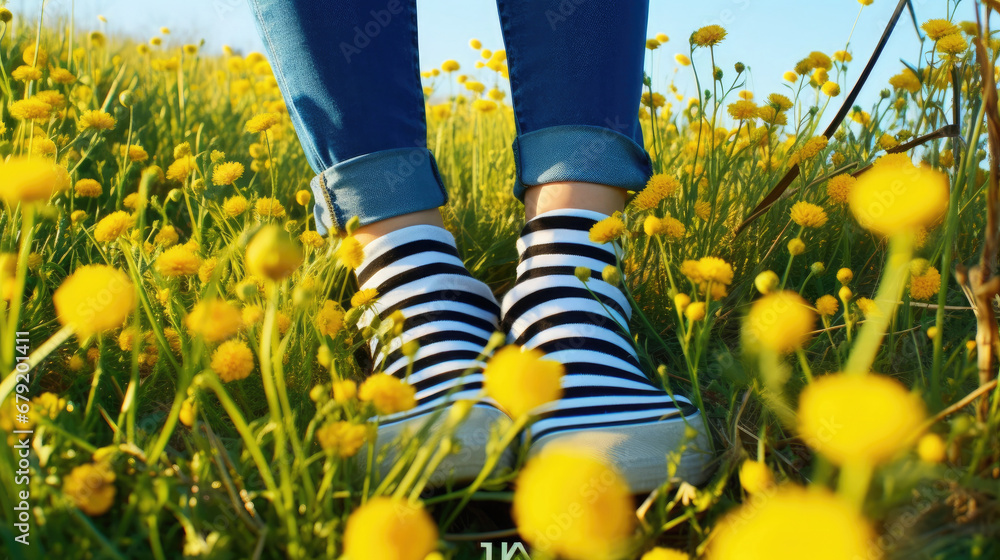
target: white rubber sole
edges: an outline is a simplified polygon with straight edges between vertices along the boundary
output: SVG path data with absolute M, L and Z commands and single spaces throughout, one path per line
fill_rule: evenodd
M 449 482 L 454 483 L 469 482 L 476 478 L 485 466 L 490 436 L 498 422 L 505 427 L 512 422 L 505 413 L 490 405 L 478 404 L 472 407 L 464 420 L 455 430 L 453 437 L 455 445 L 454 451 L 441 462 L 431 477 L 430 487 L 440 487 Z M 377 466 L 381 476 L 385 477 L 393 467 L 398 457 L 400 446 L 418 433 L 429 420 L 431 412 L 414 418 L 379 427 L 378 434 L 379 452 L 387 445 L 391 447 Z M 515 462 L 515 448 L 507 447 L 490 475 L 494 476 L 506 469 L 512 469 Z M 434 433 L 443 429 L 449 414 L 445 411 L 436 418 L 427 433 Z
M 633 425 L 600 427 L 561 432 L 541 437 L 532 443 L 529 450 L 529 458 L 542 453 L 549 448 L 566 446 L 602 461 L 614 467 L 625 479 L 633 493 L 647 493 L 658 487 L 669 478 L 678 478 L 694 485 L 703 484 L 711 474 L 707 464 L 714 458 L 706 432 L 707 428 L 701 413 L 686 417 L 687 422 L 676 419 L 665 421 Z M 688 441 L 685 435 L 687 425 L 697 431 L 697 436 Z M 670 463 L 677 463 L 676 472 L 671 476 L 667 469 Z M 675 455 L 683 448 L 678 464 Z

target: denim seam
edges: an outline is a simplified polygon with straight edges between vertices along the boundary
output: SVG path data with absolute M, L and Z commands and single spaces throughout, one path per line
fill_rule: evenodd
M 259 5 L 257 2 L 253 2 L 254 6 L 254 14 L 260 23 L 260 28 L 268 47 L 269 52 L 274 53 L 276 50 Z M 281 64 L 281 58 L 277 56 L 271 56 L 269 62 L 278 68 L 275 74 L 276 79 L 279 83 L 279 91 L 290 91 L 285 76 L 285 72 Z M 325 163 L 316 148 L 307 142 L 302 142 L 304 149 L 308 148 L 311 151 L 315 161 L 322 167 L 326 167 Z M 287 107 L 290 112 L 295 114 L 301 120 L 295 107 L 294 103 Z
M 332 200 L 330 191 L 326 183 L 325 174 L 321 172 L 318 176 L 320 187 L 331 218 L 332 226 L 337 229 L 341 229 L 340 221 L 337 210 Z
M 411 27 L 413 40 L 412 49 L 412 72 L 416 82 L 417 90 L 421 92 L 419 95 L 415 95 L 414 99 L 416 107 L 416 113 L 420 116 L 420 120 L 424 123 L 424 131 L 423 138 L 419 139 L 424 143 L 420 147 L 427 148 L 427 133 L 425 105 L 421 87 L 419 51 L 418 25 L 416 0 L 410 0 L 411 5 L 409 23 Z

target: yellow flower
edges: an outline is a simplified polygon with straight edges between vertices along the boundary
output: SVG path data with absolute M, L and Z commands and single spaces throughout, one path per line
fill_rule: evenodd
M 483 373 L 485 392 L 499 404 L 511 417 L 516 418 L 526 415 L 543 405 L 560 399 L 562 395 L 561 381 L 564 373 L 563 365 L 554 361 L 544 359 L 544 354 L 538 349 L 524 349 L 514 346 L 507 346 L 497 351 L 488 361 Z
M 839 308 L 839 303 L 835 297 L 827 294 L 822 296 L 816 300 L 816 309 L 820 316 L 829 317 L 835 315 Z
M 660 42 L 654 38 L 646 39 L 645 46 L 648 50 L 656 50 L 660 46 Z
M 216 186 L 231 185 L 242 176 L 245 170 L 243 164 L 236 162 L 226 162 L 216 166 L 213 171 L 212 181 Z
M 30 98 L 23 100 L 15 101 L 9 105 L 9 111 L 12 116 L 19 120 L 45 120 L 50 117 L 52 109 L 51 105 L 37 98 Z
M 913 443 L 925 415 L 923 401 L 894 379 L 884 376 L 872 374 L 858 375 L 834 374 L 821 377 L 806 387 L 799 398 L 798 417 L 798 431 L 808 445 L 838 465 L 850 463 L 877 464 L 886 462 Z
M 915 166 L 908 160 L 901 165 L 877 164 L 860 176 L 849 194 L 850 207 L 859 224 L 874 232 L 886 236 L 930 225 L 938 220 L 947 208 L 949 196 L 948 176 L 936 170 Z
M 794 71 L 786 71 L 783 75 L 783 79 L 789 82 L 793 83 L 797 82 L 799 78 L 797 73 Z
M 684 313 L 685 317 L 694 322 L 702 320 L 705 318 L 707 309 L 705 302 L 697 301 L 689 304 L 685 306 Z
M 357 393 L 357 384 L 352 380 L 338 380 L 333 382 L 332 389 L 334 401 L 340 404 L 345 404 L 356 397 Z
M 79 268 L 71 275 L 65 279 L 53 295 L 53 300 L 59 320 L 65 325 L 71 325 L 81 338 L 96 333 L 116 328 L 125 322 L 135 305 L 135 297 L 134 288 L 128 276 L 122 271 L 103 265 L 88 265 Z
M 937 41 L 948 35 L 960 32 L 958 26 L 945 19 L 931 19 L 921 24 L 921 27 L 926 33 L 929 39 L 933 41 Z
M 686 553 L 678 550 L 659 547 L 656 547 L 643 555 L 640 560 L 690 560 L 690 556 Z
M 481 113 L 489 113 L 497 109 L 497 105 L 494 101 L 485 99 L 475 99 L 472 105 L 473 109 Z
M 34 66 L 28 65 L 23 65 L 18 67 L 11 72 L 11 76 L 14 80 L 26 82 L 35 81 L 41 79 L 42 75 L 41 70 Z
M 110 114 L 100 110 L 87 110 L 81 116 L 78 125 L 81 130 L 108 130 L 114 128 L 116 121 Z
M 295 192 L 295 199 L 298 204 L 302 206 L 308 206 L 311 200 L 312 195 L 310 191 L 305 189 Z
M 945 443 L 941 437 L 934 433 L 930 433 L 921 437 L 917 444 L 917 453 L 921 460 L 928 463 L 939 463 L 945 460 L 946 456 L 946 447 Z
M 566 446 L 551 446 L 530 460 L 521 472 L 516 482 L 513 504 L 513 516 L 520 533 L 532 547 L 549 555 L 574 560 L 593 560 L 619 557 L 625 547 L 635 525 L 634 505 L 629 488 L 618 472 L 595 458 Z
M 341 242 L 335 253 L 338 260 L 348 268 L 353 270 L 359 267 L 362 263 L 364 259 L 364 249 L 354 236 L 347 236 Z
M 852 506 L 825 489 L 784 486 L 765 500 L 749 502 L 727 515 L 716 524 L 707 554 L 708 560 L 836 560 L 859 558 L 881 558 L 881 549 L 875 546 L 875 534 L 865 519 Z
M 325 245 L 326 241 L 317 231 L 308 230 L 299 235 L 299 239 L 303 245 L 319 249 Z
M 388 415 L 408 410 L 416 406 L 415 391 L 414 387 L 395 377 L 384 373 L 376 373 L 367 378 L 358 391 L 359 398 L 363 401 L 372 403 L 378 415 Z
M 844 173 L 833 177 L 827 183 L 826 191 L 829 197 L 834 203 L 844 204 L 848 202 L 850 193 L 857 181 L 852 175 Z
M 358 307 L 370 304 L 378 297 L 378 293 L 376 289 L 372 288 L 367 289 L 363 289 L 356 292 L 351 298 L 351 305 L 354 307 Z
M 279 123 L 281 118 L 280 114 L 276 113 L 262 113 L 254 116 L 245 124 L 245 132 L 253 134 L 265 132 Z
M 890 77 L 889 84 L 898 90 L 904 90 L 913 93 L 917 93 L 921 88 L 921 82 L 918 76 L 908 68 L 904 68 L 899 74 Z
M 839 282 L 843 285 L 848 285 L 853 279 L 853 271 L 849 268 L 842 268 L 838 270 L 836 277 Z
M 114 485 L 115 475 L 110 464 L 104 461 L 93 463 L 87 463 L 76 467 L 64 478 L 62 491 L 82 511 L 91 516 L 98 516 L 107 512 L 113 504 L 116 493 L 116 489 Z
M 765 463 L 750 459 L 743 461 L 739 470 L 739 477 L 740 483 L 744 490 L 749 494 L 758 494 L 770 488 L 774 485 L 774 478 L 772 473 Z
M 826 95 L 830 97 L 837 97 L 841 93 L 841 89 L 839 84 L 833 81 L 826 81 L 821 87 L 821 91 Z
M 661 173 L 653 175 L 647 182 L 645 188 L 635 195 L 631 203 L 636 210 L 642 211 L 650 209 L 656 206 L 664 199 L 672 195 L 680 189 L 680 182 L 674 177 L 670 175 Z
M 625 231 L 625 227 L 624 223 L 618 214 L 615 214 L 599 221 L 594 224 L 589 231 L 589 237 L 590 241 L 601 244 L 604 244 L 614 240 L 618 237 Z
M 201 264 L 201 259 L 184 245 L 177 245 L 166 250 L 160 254 L 155 263 L 155 268 L 158 273 L 164 276 L 170 277 L 189 276 L 196 274 Z
M 888 150 L 893 148 L 899 145 L 899 143 L 891 134 L 885 133 L 878 139 L 878 145 L 881 149 Z
M 719 283 L 725 285 L 731 285 L 734 273 L 731 265 L 720 258 L 710 256 L 701 258 L 698 262 L 699 275 L 700 281 Z
M 430 515 L 421 507 L 401 499 L 382 496 L 373 498 L 349 515 L 344 533 L 344 560 L 425 560 L 437 547 L 438 532 L 437 527 Z
M 248 328 L 258 323 L 263 317 L 263 309 L 258 305 L 249 305 L 244 307 L 241 314 L 242 325 Z
M 941 276 L 939 270 L 932 266 L 927 268 L 923 274 L 911 276 L 909 286 L 911 298 L 918 300 L 928 300 L 939 292 L 941 285 Z
M 454 60 L 447 60 L 441 64 L 441 70 L 447 73 L 451 73 L 459 70 L 460 66 L 458 62 Z
M 866 318 L 876 316 L 880 313 L 877 306 L 874 301 L 866 297 L 860 297 L 855 301 L 858 307 Z
M 93 179 L 80 179 L 76 184 L 74 188 L 75 194 L 80 197 L 95 198 L 100 196 L 103 191 L 101 184 Z
M 170 247 L 177 243 L 179 239 L 179 235 L 175 227 L 170 225 L 165 225 L 161 229 L 154 238 L 155 243 L 164 247 Z
M 950 57 L 955 57 L 961 54 L 968 48 L 968 44 L 966 40 L 960 33 L 956 32 L 940 39 L 936 44 L 936 50 L 943 55 Z
M 248 377 L 254 368 L 254 357 L 252 352 L 244 342 L 232 340 L 224 342 L 213 352 L 211 362 L 211 369 L 225 382 L 240 380 Z
M 824 226 L 828 219 L 827 215 L 823 208 L 817 205 L 803 201 L 799 201 L 794 204 L 791 209 L 791 219 L 797 224 L 803 227 L 815 228 Z
M 284 231 L 275 225 L 266 225 L 257 232 L 247 245 L 246 252 L 246 265 L 248 273 L 275 281 L 279 281 L 290 276 L 302 262 L 303 256 L 300 246 Z
M 344 315 L 344 311 L 338 303 L 331 300 L 327 300 L 317 314 L 315 321 L 318 330 L 321 336 L 336 336 L 343 326 Z
M 285 216 L 285 208 L 277 199 L 269 197 L 262 197 L 257 200 L 255 204 L 255 210 L 258 216 L 265 217 L 281 218 Z
M 760 117 L 765 124 L 772 125 L 777 125 L 779 126 L 787 124 L 787 118 L 785 114 L 772 106 L 769 105 L 758 108 L 758 117 Z
M 338 421 L 325 425 L 316 431 L 316 437 L 323 449 L 338 457 L 345 458 L 354 456 L 365 442 L 369 431 L 368 426 L 344 421 Z
M 237 333 L 243 324 L 241 312 L 230 303 L 220 299 L 211 299 L 198 302 L 185 319 L 189 333 L 200 335 L 208 342 L 218 342 L 229 338 Z
M 224 212 L 231 217 L 236 217 L 244 213 L 249 207 L 249 203 L 245 197 L 239 195 L 225 199 L 222 206 Z
M 804 242 L 799 238 L 797 237 L 790 240 L 787 245 L 787 248 L 791 256 L 796 256 L 800 255 L 804 253 L 806 248 Z
M 123 211 L 117 211 L 107 216 L 100 221 L 95 228 L 94 233 L 94 237 L 97 242 L 108 242 L 113 241 L 122 235 L 133 226 L 133 216 Z
M 643 106 L 655 108 L 659 108 L 664 106 L 666 102 L 665 98 L 662 94 L 654 92 L 654 93 L 645 92 L 641 94 L 640 101 Z
M 702 47 L 718 45 L 726 36 L 727 32 L 722 26 L 712 25 L 704 26 L 693 33 L 690 38 L 690 42 L 694 45 Z
M 677 53 L 674 58 L 677 63 L 682 66 L 691 66 L 691 61 L 689 57 L 683 54 Z
M 747 100 L 739 100 L 727 106 L 727 111 L 731 117 L 737 120 L 748 120 L 755 119 L 758 114 L 758 106 L 753 101 Z
M 665 235 L 672 238 L 682 238 L 686 233 L 686 227 L 678 220 L 669 216 L 662 218 L 656 218 L 653 214 L 646 217 L 643 225 L 645 233 L 650 236 L 659 235 Z
M 828 145 L 828 139 L 824 136 L 820 135 L 807 140 L 800 149 L 795 152 L 789 157 L 788 164 L 802 163 L 815 157 Z
M 747 316 L 744 336 L 748 342 L 757 344 L 769 350 L 782 353 L 786 353 L 801 347 L 809 337 L 815 322 L 815 315 L 804 299 L 795 292 L 787 291 L 778 291 L 769 294 L 754 302 Z
M 211 257 L 204 260 L 198 271 L 199 278 L 202 283 L 206 283 L 210 282 L 215 272 L 219 260 L 215 257 Z
M 194 157 L 189 155 L 185 155 L 178 158 L 168 167 L 165 178 L 179 182 L 184 182 L 196 169 L 196 161 Z
M 68 186 L 66 179 L 66 171 L 51 163 L 44 160 L 15 157 L 0 166 L 0 198 L 13 207 L 19 203 L 30 203 L 47 201 L 52 195 Z

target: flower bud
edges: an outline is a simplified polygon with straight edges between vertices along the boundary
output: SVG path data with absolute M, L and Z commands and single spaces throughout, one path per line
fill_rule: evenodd
M 127 90 L 122 92 L 119 96 L 119 100 L 122 105 L 127 108 L 131 108 L 134 102 L 134 95 L 131 90 Z
M 579 266 L 574 269 L 574 274 L 580 281 L 585 283 L 588 282 L 591 276 L 591 272 L 589 268 L 583 266 Z
M 621 275 L 616 266 L 612 265 L 607 265 L 602 271 L 602 279 L 609 284 L 613 286 L 619 286 L 622 280 Z
M 818 276 L 824 274 L 826 270 L 824 263 L 820 262 L 815 262 L 810 266 L 811 274 Z
M 770 270 L 766 270 L 757 275 L 754 281 L 755 286 L 760 293 L 766 295 L 778 287 L 780 280 L 776 273 Z
M 840 289 L 838 294 L 841 300 L 845 302 L 849 301 L 853 297 L 853 293 L 851 289 L 846 286 L 842 286 Z
M 683 313 L 691 302 L 690 297 L 686 294 L 680 293 L 675 295 L 673 299 L 675 305 L 678 311 Z
M 795 256 L 802 255 L 800 254 L 804 253 L 806 248 L 804 242 L 800 238 L 796 237 L 789 241 L 787 247 L 790 255 Z

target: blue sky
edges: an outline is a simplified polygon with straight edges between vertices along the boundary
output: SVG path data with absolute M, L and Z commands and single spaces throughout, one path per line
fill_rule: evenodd
M 703 0 L 699 1 L 651 0 L 649 36 L 665 32 L 671 40 L 646 61 L 662 89 L 676 66 L 672 55 L 687 51 L 687 36 L 700 26 L 712 23 L 722 24 L 730 34 L 716 50 L 716 63 L 732 77 L 732 64 L 739 59 L 751 69 L 748 87 L 760 97 L 783 88 L 781 74 L 814 49 L 829 53 L 844 47 L 857 18 L 850 49 L 854 56 L 850 80 L 856 77 L 871 51 L 896 3 L 892 0 L 877 0 L 859 13 L 860 6 L 856 0 Z M 224 43 L 246 52 L 261 49 L 246 0 L 75 0 L 76 20 L 84 27 L 147 38 L 157 34 L 163 25 L 173 30 L 167 40 L 176 44 L 206 40 L 205 50 L 218 53 Z M 500 48 L 502 43 L 494 0 L 418 0 L 422 68 L 429 69 L 450 58 L 456 59 L 469 71 L 478 55 L 467 46 L 469 38 L 479 38 L 487 48 Z M 919 43 L 906 13 L 863 98 L 870 101 L 885 84 L 888 77 L 901 69 L 900 58 L 915 64 Z M 944 16 L 950 0 L 913 0 L 920 21 Z M 11 0 L 7 5 L 18 15 L 36 15 L 42 0 Z M 689 69 L 681 69 L 675 82 L 684 94 L 695 94 Z M 74 0 L 49 0 L 50 11 L 67 15 Z M 957 19 L 972 19 L 972 1 L 963 0 Z M 708 52 L 700 49 L 694 61 L 704 72 L 708 72 Z M 109 19 L 106 25 L 97 20 L 98 13 Z M 323 0 L 335 7 L 336 0 Z M 562 0 L 544 0 L 556 5 Z

